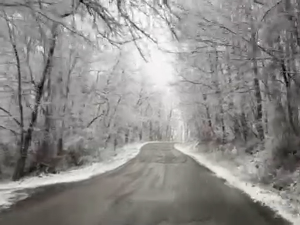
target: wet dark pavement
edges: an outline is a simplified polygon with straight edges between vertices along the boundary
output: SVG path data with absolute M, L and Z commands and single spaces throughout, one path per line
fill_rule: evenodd
M 216 177 L 207 169 L 201 166 L 192 159 L 175 150 L 172 143 L 152 143 L 144 146 L 137 157 L 118 169 L 89 180 L 75 184 L 51 186 L 44 189 L 30 198 L 19 203 L 7 212 L 0 214 L 0 225 L 7 225 L 140 225 L 284 225 L 289 223 L 277 217 L 270 209 L 252 201 L 249 197 L 238 190 L 228 186 L 221 180 Z

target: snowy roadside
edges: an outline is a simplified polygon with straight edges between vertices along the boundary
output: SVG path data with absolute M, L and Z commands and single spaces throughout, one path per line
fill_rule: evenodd
M 17 182 L 12 182 L 0 183 L 0 210 L 3 209 L 8 208 L 15 203 L 30 196 L 26 193 L 19 193 L 21 190 L 40 187 L 50 185 L 64 183 L 70 183 L 85 180 L 91 178 L 95 176 L 115 169 L 121 166 L 130 160 L 137 156 L 141 148 L 147 143 L 138 143 L 136 144 L 131 144 L 119 149 L 117 155 L 113 157 L 108 160 L 97 163 L 94 163 L 90 165 L 76 169 L 62 172 L 58 174 L 49 174 L 44 176 L 36 177 L 29 177 Z
M 216 174 L 216 176 L 225 179 L 229 185 L 239 189 L 251 197 L 255 201 L 257 201 L 271 208 L 281 216 L 294 224 L 300 224 L 299 211 L 300 213 L 300 205 L 296 205 L 292 203 L 287 199 L 285 199 L 278 194 L 274 191 L 262 187 L 258 184 L 253 183 L 245 179 L 245 175 L 240 171 L 237 166 L 235 170 L 233 166 L 227 166 L 223 163 L 219 164 L 210 153 L 199 152 L 196 147 L 195 149 L 195 144 L 183 145 L 185 144 L 176 144 L 175 148 L 185 154 L 188 155 L 204 166 L 206 167 Z

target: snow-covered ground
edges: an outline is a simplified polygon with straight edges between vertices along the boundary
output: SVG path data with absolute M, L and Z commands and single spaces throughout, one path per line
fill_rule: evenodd
M 0 183 L 0 209 L 8 208 L 17 201 L 23 200 L 29 196 L 29 194 L 25 192 L 22 192 L 22 190 L 60 183 L 68 183 L 85 180 L 97 175 L 113 170 L 124 164 L 133 158 L 137 156 L 142 146 L 146 144 L 146 143 L 141 144 L 140 143 L 128 145 L 117 150 L 117 155 L 113 157 L 108 160 L 97 163 L 94 163 L 88 166 L 55 174 L 51 174 L 39 177 L 29 177 L 17 182 L 12 182 Z
M 298 225 L 300 224 L 300 219 L 299 215 L 300 205 L 294 205 L 287 199 L 282 198 L 279 194 L 274 191 L 262 188 L 257 184 L 252 183 L 245 179 L 245 175 L 239 171 L 237 166 L 235 171 L 232 166 L 226 167 L 224 163 L 219 164 L 213 157 L 209 156 L 209 154 L 201 152 L 196 148 L 195 149 L 195 144 L 184 145 L 182 144 L 176 144 L 175 148 L 187 155 L 191 157 L 201 164 L 208 168 L 217 175 L 215 176 L 225 179 L 227 182 L 227 184 L 239 189 L 250 196 L 254 201 L 258 201 L 267 206 L 271 208 L 280 215 L 284 218 L 292 222 L 293 224 Z

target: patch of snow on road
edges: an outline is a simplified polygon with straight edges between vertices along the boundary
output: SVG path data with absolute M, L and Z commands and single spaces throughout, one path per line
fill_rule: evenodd
M 225 179 L 228 183 L 230 185 L 234 187 L 239 189 L 248 195 L 255 201 L 257 201 L 271 208 L 281 216 L 296 225 L 300 225 L 300 220 L 299 215 L 295 215 L 291 207 L 290 202 L 284 199 L 276 193 L 270 190 L 266 190 L 254 184 L 243 181 L 241 177 L 236 176 L 229 170 L 217 164 L 213 161 L 209 159 L 199 152 L 196 152 L 195 145 L 188 145 L 190 146 L 180 144 L 176 144 L 175 148 L 185 154 L 191 157 L 198 162 L 209 169 L 217 175 L 215 176 Z
M 10 204 L 10 198 L 11 200 L 14 196 L 12 192 L 13 191 L 0 191 L 0 209 L 3 208 L 7 208 Z
M 91 165 L 76 169 L 62 172 L 58 174 L 49 174 L 44 176 L 36 177 L 32 177 L 26 178 L 20 181 L 14 182 L 0 183 L 0 209 L 8 208 L 17 201 L 22 200 L 28 197 L 28 194 L 24 193 L 21 195 L 17 196 L 19 191 L 26 189 L 35 188 L 43 186 L 56 184 L 63 183 L 70 183 L 85 180 L 95 176 L 115 169 L 121 166 L 130 160 L 137 156 L 140 150 L 146 143 L 142 144 L 134 144 L 128 145 L 122 148 L 117 150 L 118 154 L 110 159 L 102 162 L 96 163 L 91 164 Z

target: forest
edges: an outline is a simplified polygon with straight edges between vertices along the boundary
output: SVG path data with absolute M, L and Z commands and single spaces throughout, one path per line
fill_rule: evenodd
M 169 139 L 171 135 L 170 122 L 171 109 L 163 105 L 160 91 L 153 87 L 152 81 L 143 74 L 141 60 L 135 59 L 146 55 L 145 39 L 155 42 L 149 33 L 150 27 L 144 13 L 152 11 L 163 17 L 162 5 L 157 6 L 138 4 L 133 0 L 129 5 L 120 1 L 74 1 L 70 0 L 58 1 L 9 1 L 0 1 L 1 47 L 1 80 L 0 129 L 1 135 L 0 166 L 0 178 L 5 179 L 10 177 L 17 180 L 36 171 L 44 170 L 55 172 L 57 168 L 64 170 L 72 166 L 79 166 L 87 162 L 102 160 L 98 153 L 99 148 L 109 148 L 113 150 L 118 146 L 137 141 Z M 132 11 L 137 11 L 141 16 L 134 18 Z
M 297 175 L 300 157 L 300 125 L 299 116 L 300 78 L 299 74 L 300 26 L 300 0 L 236 0 L 232 1 L 196 0 L 156 0 L 110 0 L 5 0 L 0 2 L 1 79 L 0 126 L 0 178 L 17 180 L 36 171 L 44 170 L 54 172 L 101 159 L 98 149 L 113 149 L 133 142 L 156 141 L 174 141 L 197 142 L 208 146 L 208 152 L 213 149 L 232 156 L 233 152 L 227 151 L 232 146 L 257 161 L 256 167 L 260 182 L 270 184 L 280 180 L 285 180 L 273 187 L 280 189 L 294 187 L 298 178 L 290 179 L 290 175 Z M 163 98 L 165 89 L 157 88 L 143 67 L 149 60 L 153 46 L 172 58 L 173 75 L 168 85 L 172 90 L 172 100 Z M 160 40 L 168 40 L 170 48 L 161 48 Z M 164 76 L 165 71 L 158 71 Z
M 186 128 L 186 136 L 191 140 L 197 140 L 201 149 L 201 143 L 206 143 L 206 150 L 218 155 L 220 161 L 229 161 L 234 162 L 233 170 L 240 166 L 256 183 L 267 185 L 277 190 L 292 192 L 298 195 L 300 190 L 298 185 L 299 175 L 300 144 L 299 103 L 299 84 L 300 10 L 300 1 L 286 0 L 277 1 L 249 0 L 225 1 L 187 1 L 182 8 L 180 21 L 178 25 L 180 47 L 177 56 L 177 81 L 173 84 L 180 99 L 179 105 Z M 251 169 L 246 167 L 251 164 Z

